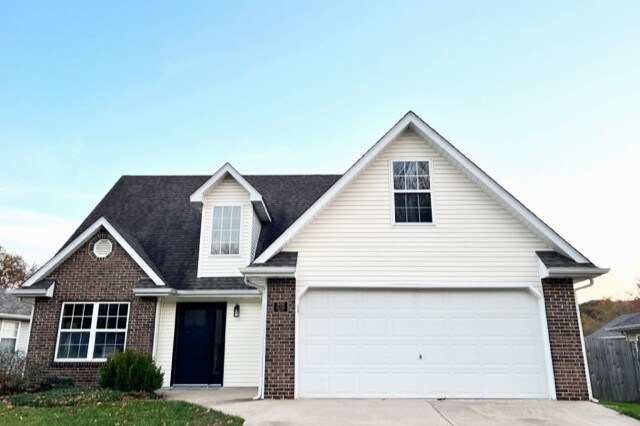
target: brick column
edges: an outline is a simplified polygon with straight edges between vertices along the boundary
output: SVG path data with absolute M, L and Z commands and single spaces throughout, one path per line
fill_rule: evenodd
M 265 353 L 264 397 L 271 399 L 294 399 L 295 367 L 295 278 L 272 278 L 267 280 L 267 307 Z
M 546 311 L 556 389 L 557 400 L 589 400 L 588 388 L 579 326 L 578 321 L 572 279 L 543 279 L 542 282 Z

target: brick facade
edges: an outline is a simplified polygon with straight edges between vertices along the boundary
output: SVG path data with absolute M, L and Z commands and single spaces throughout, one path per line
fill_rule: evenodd
M 295 370 L 295 295 L 296 281 L 292 278 L 273 278 L 268 280 L 266 337 L 265 346 L 265 365 L 264 394 L 265 398 L 280 399 L 289 399 L 294 398 Z
M 544 295 L 553 366 L 554 371 L 557 400 L 589 400 L 589 395 L 579 325 L 577 315 L 572 279 L 543 279 L 542 284 Z
M 134 296 L 133 289 L 139 279 L 147 277 L 142 270 L 130 257 L 123 248 L 112 239 L 114 253 L 105 259 L 96 259 L 91 249 L 94 238 L 80 247 L 47 277 L 56 281 L 53 299 L 40 298 L 36 300 L 29 344 L 28 359 L 45 366 L 47 374 L 74 378 L 79 385 L 92 385 L 98 382 L 100 362 L 54 363 L 55 349 L 62 306 L 62 302 L 84 302 L 115 301 L 130 302 L 127 338 L 126 346 L 139 351 L 152 352 L 156 302 L 156 298 L 141 298 Z

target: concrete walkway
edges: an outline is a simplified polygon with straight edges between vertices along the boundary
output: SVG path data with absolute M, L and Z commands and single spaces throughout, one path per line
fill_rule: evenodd
M 170 390 L 163 392 L 167 399 L 185 400 L 244 418 L 246 426 L 269 425 L 429 425 L 437 426 L 494 425 L 500 426 L 525 425 L 604 425 L 611 426 L 640 425 L 638 421 L 593 403 L 585 402 L 566 402 L 543 400 L 454 400 L 441 401 L 412 399 L 362 400 L 313 399 L 291 400 L 268 400 L 252 401 L 257 389 L 235 388 L 222 388 L 217 390 Z

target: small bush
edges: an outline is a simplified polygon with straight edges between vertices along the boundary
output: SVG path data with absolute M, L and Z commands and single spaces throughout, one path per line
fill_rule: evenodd
M 15 352 L 4 350 L 0 350 L 0 395 L 4 395 L 36 389 L 41 379 L 43 370 L 43 365 L 31 360 L 27 363 L 26 354 L 20 351 Z
M 44 391 L 55 389 L 62 389 L 71 388 L 75 386 L 75 382 L 73 378 L 69 377 L 52 376 L 48 376 L 40 382 L 39 390 Z
M 150 354 L 135 352 L 127 348 L 124 352 L 118 352 L 107 360 L 101 367 L 100 372 L 100 387 L 115 389 L 126 392 L 137 391 L 152 392 L 161 387 L 162 385 L 164 374 L 155 364 Z

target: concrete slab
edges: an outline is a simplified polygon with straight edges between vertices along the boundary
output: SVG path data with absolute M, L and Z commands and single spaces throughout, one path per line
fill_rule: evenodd
M 584 425 L 639 426 L 640 422 L 594 403 L 584 402 L 566 402 L 542 400 L 448 400 L 444 401 L 409 399 L 392 399 L 388 400 L 366 399 L 351 400 L 347 399 L 338 399 L 267 400 L 253 401 L 257 388 L 221 388 L 216 390 L 172 389 L 163 393 L 167 399 L 185 400 L 245 418 L 245 426 L 268 425 L 379 425 L 431 425 L 435 426 L 500 425 Z

